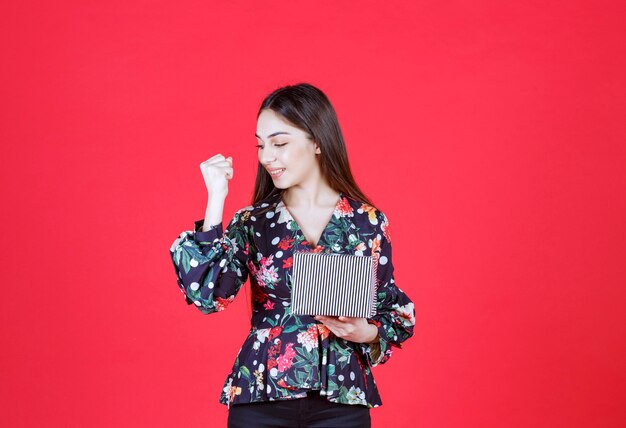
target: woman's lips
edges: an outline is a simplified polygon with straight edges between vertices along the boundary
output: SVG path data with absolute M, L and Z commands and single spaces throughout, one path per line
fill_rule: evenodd
M 283 169 L 272 170 L 274 171 L 269 172 L 270 174 L 273 178 L 277 178 L 281 176 L 285 170 L 285 168 L 281 168 Z

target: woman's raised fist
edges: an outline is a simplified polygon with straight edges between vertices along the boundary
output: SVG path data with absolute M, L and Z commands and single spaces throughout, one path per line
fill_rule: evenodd
M 222 154 L 216 154 L 207 160 L 201 163 L 200 166 L 206 187 L 209 195 L 226 196 L 228 192 L 228 180 L 232 179 L 233 177 L 232 157 L 225 158 Z

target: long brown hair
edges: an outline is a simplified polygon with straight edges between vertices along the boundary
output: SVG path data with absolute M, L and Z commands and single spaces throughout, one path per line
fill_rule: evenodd
M 275 90 L 264 99 L 257 114 L 257 120 L 263 109 L 270 109 L 281 116 L 292 125 L 300 129 L 308 134 L 308 138 L 318 143 L 321 151 L 318 157 L 322 175 L 326 178 L 329 184 L 334 190 L 354 199 L 360 200 L 376 208 L 355 182 L 350 167 L 345 144 L 336 113 L 327 96 L 319 89 L 308 83 L 300 83 L 282 87 Z M 281 195 L 287 189 L 279 189 L 274 186 L 271 176 L 259 161 L 252 201 L 253 205 L 269 196 L 280 193 Z
M 292 125 L 307 133 L 307 138 L 318 143 L 321 151 L 318 158 L 322 175 L 326 178 L 329 184 L 335 191 L 340 192 L 345 196 L 364 202 L 376 208 L 366 195 L 361 191 L 354 179 L 350 168 L 345 144 L 335 111 L 326 95 L 319 89 L 307 83 L 300 83 L 279 88 L 270 93 L 262 102 L 257 115 L 257 120 L 263 109 L 271 109 Z M 256 177 L 252 205 L 270 196 L 283 193 L 286 189 L 279 189 L 274 186 L 271 176 L 259 161 Z M 251 312 L 254 305 L 255 295 L 253 287 L 250 298 Z M 271 210 L 276 207 L 270 205 L 257 213 Z

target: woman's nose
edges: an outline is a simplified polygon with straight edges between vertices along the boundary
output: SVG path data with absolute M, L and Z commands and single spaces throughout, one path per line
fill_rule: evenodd
M 271 148 L 266 145 L 264 147 L 259 149 L 259 160 L 262 164 L 267 165 L 271 162 L 275 160 L 275 155 Z

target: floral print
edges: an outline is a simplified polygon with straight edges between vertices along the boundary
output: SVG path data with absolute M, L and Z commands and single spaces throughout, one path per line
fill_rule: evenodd
M 316 389 L 331 402 L 379 407 L 382 403 L 370 368 L 388 361 L 394 347 L 402 347 L 404 341 L 413 335 L 415 317 L 413 301 L 394 283 L 391 240 L 388 220 L 384 213 L 367 204 L 341 193 L 333 213 L 316 246 L 310 244 L 277 192 L 258 203 L 238 210 L 225 230 L 221 224 L 212 226 L 206 231 L 201 230 L 204 220 L 196 220 L 193 231 L 185 231 L 171 244 L 170 253 L 177 277 L 177 282 L 187 304 L 193 305 L 205 315 L 225 310 L 248 279 L 252 290 L 253 307 L 250 330 L 225 381 L 219 402 L 228 406 L 232 404 L 302 398 L 308 390 Z M 338 253 L 373 256 L 377 267 L 377 314 L 366 320 L 378 328 L 379 341 L 373 344 L 351 342 L 334 335 L 325 325 L 311 317 L 291 314 L 290 299 L 293 256 L 294 251 L 308 251 L 320 253 Z

